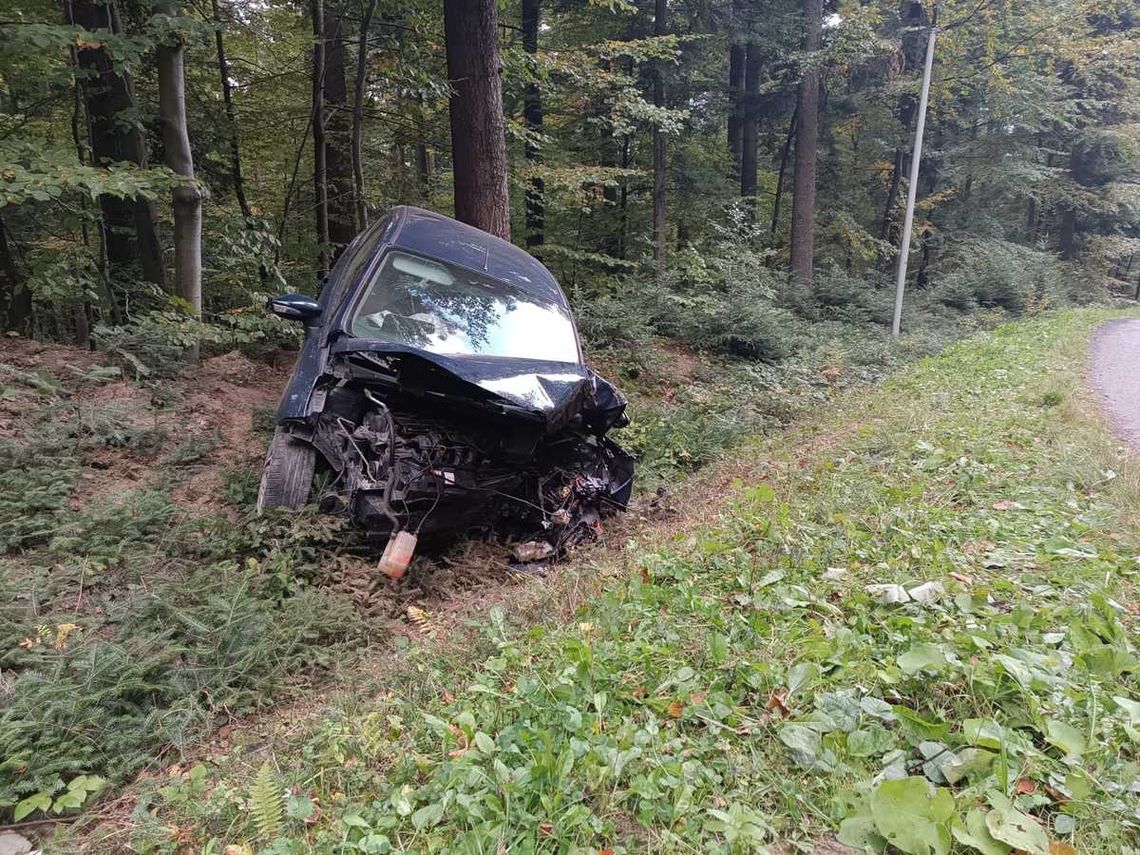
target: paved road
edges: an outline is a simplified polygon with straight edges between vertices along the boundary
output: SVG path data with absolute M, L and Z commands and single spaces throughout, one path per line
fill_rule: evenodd
M 1095 332 L 1091 350 L 1091 380 L 1101 397 L 1117 431 L 1140 453 L 1140 319 L 1118 319 L 1104 324 Z

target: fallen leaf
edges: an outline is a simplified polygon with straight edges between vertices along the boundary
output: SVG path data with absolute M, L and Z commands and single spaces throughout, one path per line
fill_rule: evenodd
M 1015 791 L 1017 795 L 1028 795 L 1034 793 L 1036 790 L 1036 784 L 1033 780 L 1026 778 L 1020 778 L 1016 784 Z
M 1066 804 L 1070 799 L 1063 793 L 1054 787 L 1048 784 L 1044 784 L 1043 787 L 1044 792 L 1054 801 L 1060 804 Z
M 704 702 L 704 698 L 703 694 L 699 693 L 692 693 L 690 697 L 690 703 L 694 705 L 698 705 Z
M 1078 855 L 1076 848 L 1067 842 L 1053 840 L 1050 843 L 1049 855 Z
M 970 585 L 973 581 L 972 576 L 955 572 L 950 572 L 950 577 L 964 584 Z
M 684 708 L 682 702 L 678 701 L 672 701 L 667 708 L 668 715 L 675 719 L 679 719 L 681 716 Z
M 786 696 L 785 692 L 781 691 L 775 691 L 771 694 L 766 706 L 767 710 L 777 712 L 782 717 L 787 717 L 792 713 L 785 702 Z
M 545 837 L 549 837 L 553 834 L 554 826 L 550 823 L 540 823 L 539 828 L 540 834 Z
M 992 504 L 992 508 L 995 510 L 1003 511 L 1011 509 L 1013 507 L 1013 503 L 1008 500 L 1000 500 Z

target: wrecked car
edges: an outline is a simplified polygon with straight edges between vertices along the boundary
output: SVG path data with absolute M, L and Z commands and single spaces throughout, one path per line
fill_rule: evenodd
M 625 399 L 616 388 L 586 367 L 569 303 L 556 280 L 540 262 L 510 243 L 446 217 L 411 207 L 398 207 L 365 231 L 343 253 L 315 299 L 295 293 L 269 300 L 271 312 L 304 325 L 304 340 L 281 402 L 259 489 L 258 508 L 297 509 L 313 500 L 326 512 L 346 513 L 369 533 L 389 538 L 380 569 L 394 577 L 401 575 L 420 537 L 442 540 L 478 533 L 516 542 L 516 560 L 529 563 L 551 557 L 598 531 L 602 517 L 628 505 L 635 463 L 606 433 L 627 423 Z

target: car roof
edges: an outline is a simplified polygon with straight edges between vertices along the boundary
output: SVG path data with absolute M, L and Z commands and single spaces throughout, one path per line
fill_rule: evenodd
M 524 293 L 544 301 L 568 307 L 568 301 L 556 279 L 537 259 L 513 244 L 481 230 L 440 214 L 410 206 L 397 206 L 389 212 L 392 219 L 392 233 L 388 239 L 389 245 L 481 272 L 512 285 Z

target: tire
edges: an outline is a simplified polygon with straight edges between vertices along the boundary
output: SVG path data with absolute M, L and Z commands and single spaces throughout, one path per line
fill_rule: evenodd
M 296 511 L 309 501 L 316 461 L 316 450 L 308 443 L 293 436 L 282 428 L 278 426 L 268 448 L 257 500 L 257 514 L 262 513 L 267 508 L 279 508 Z

